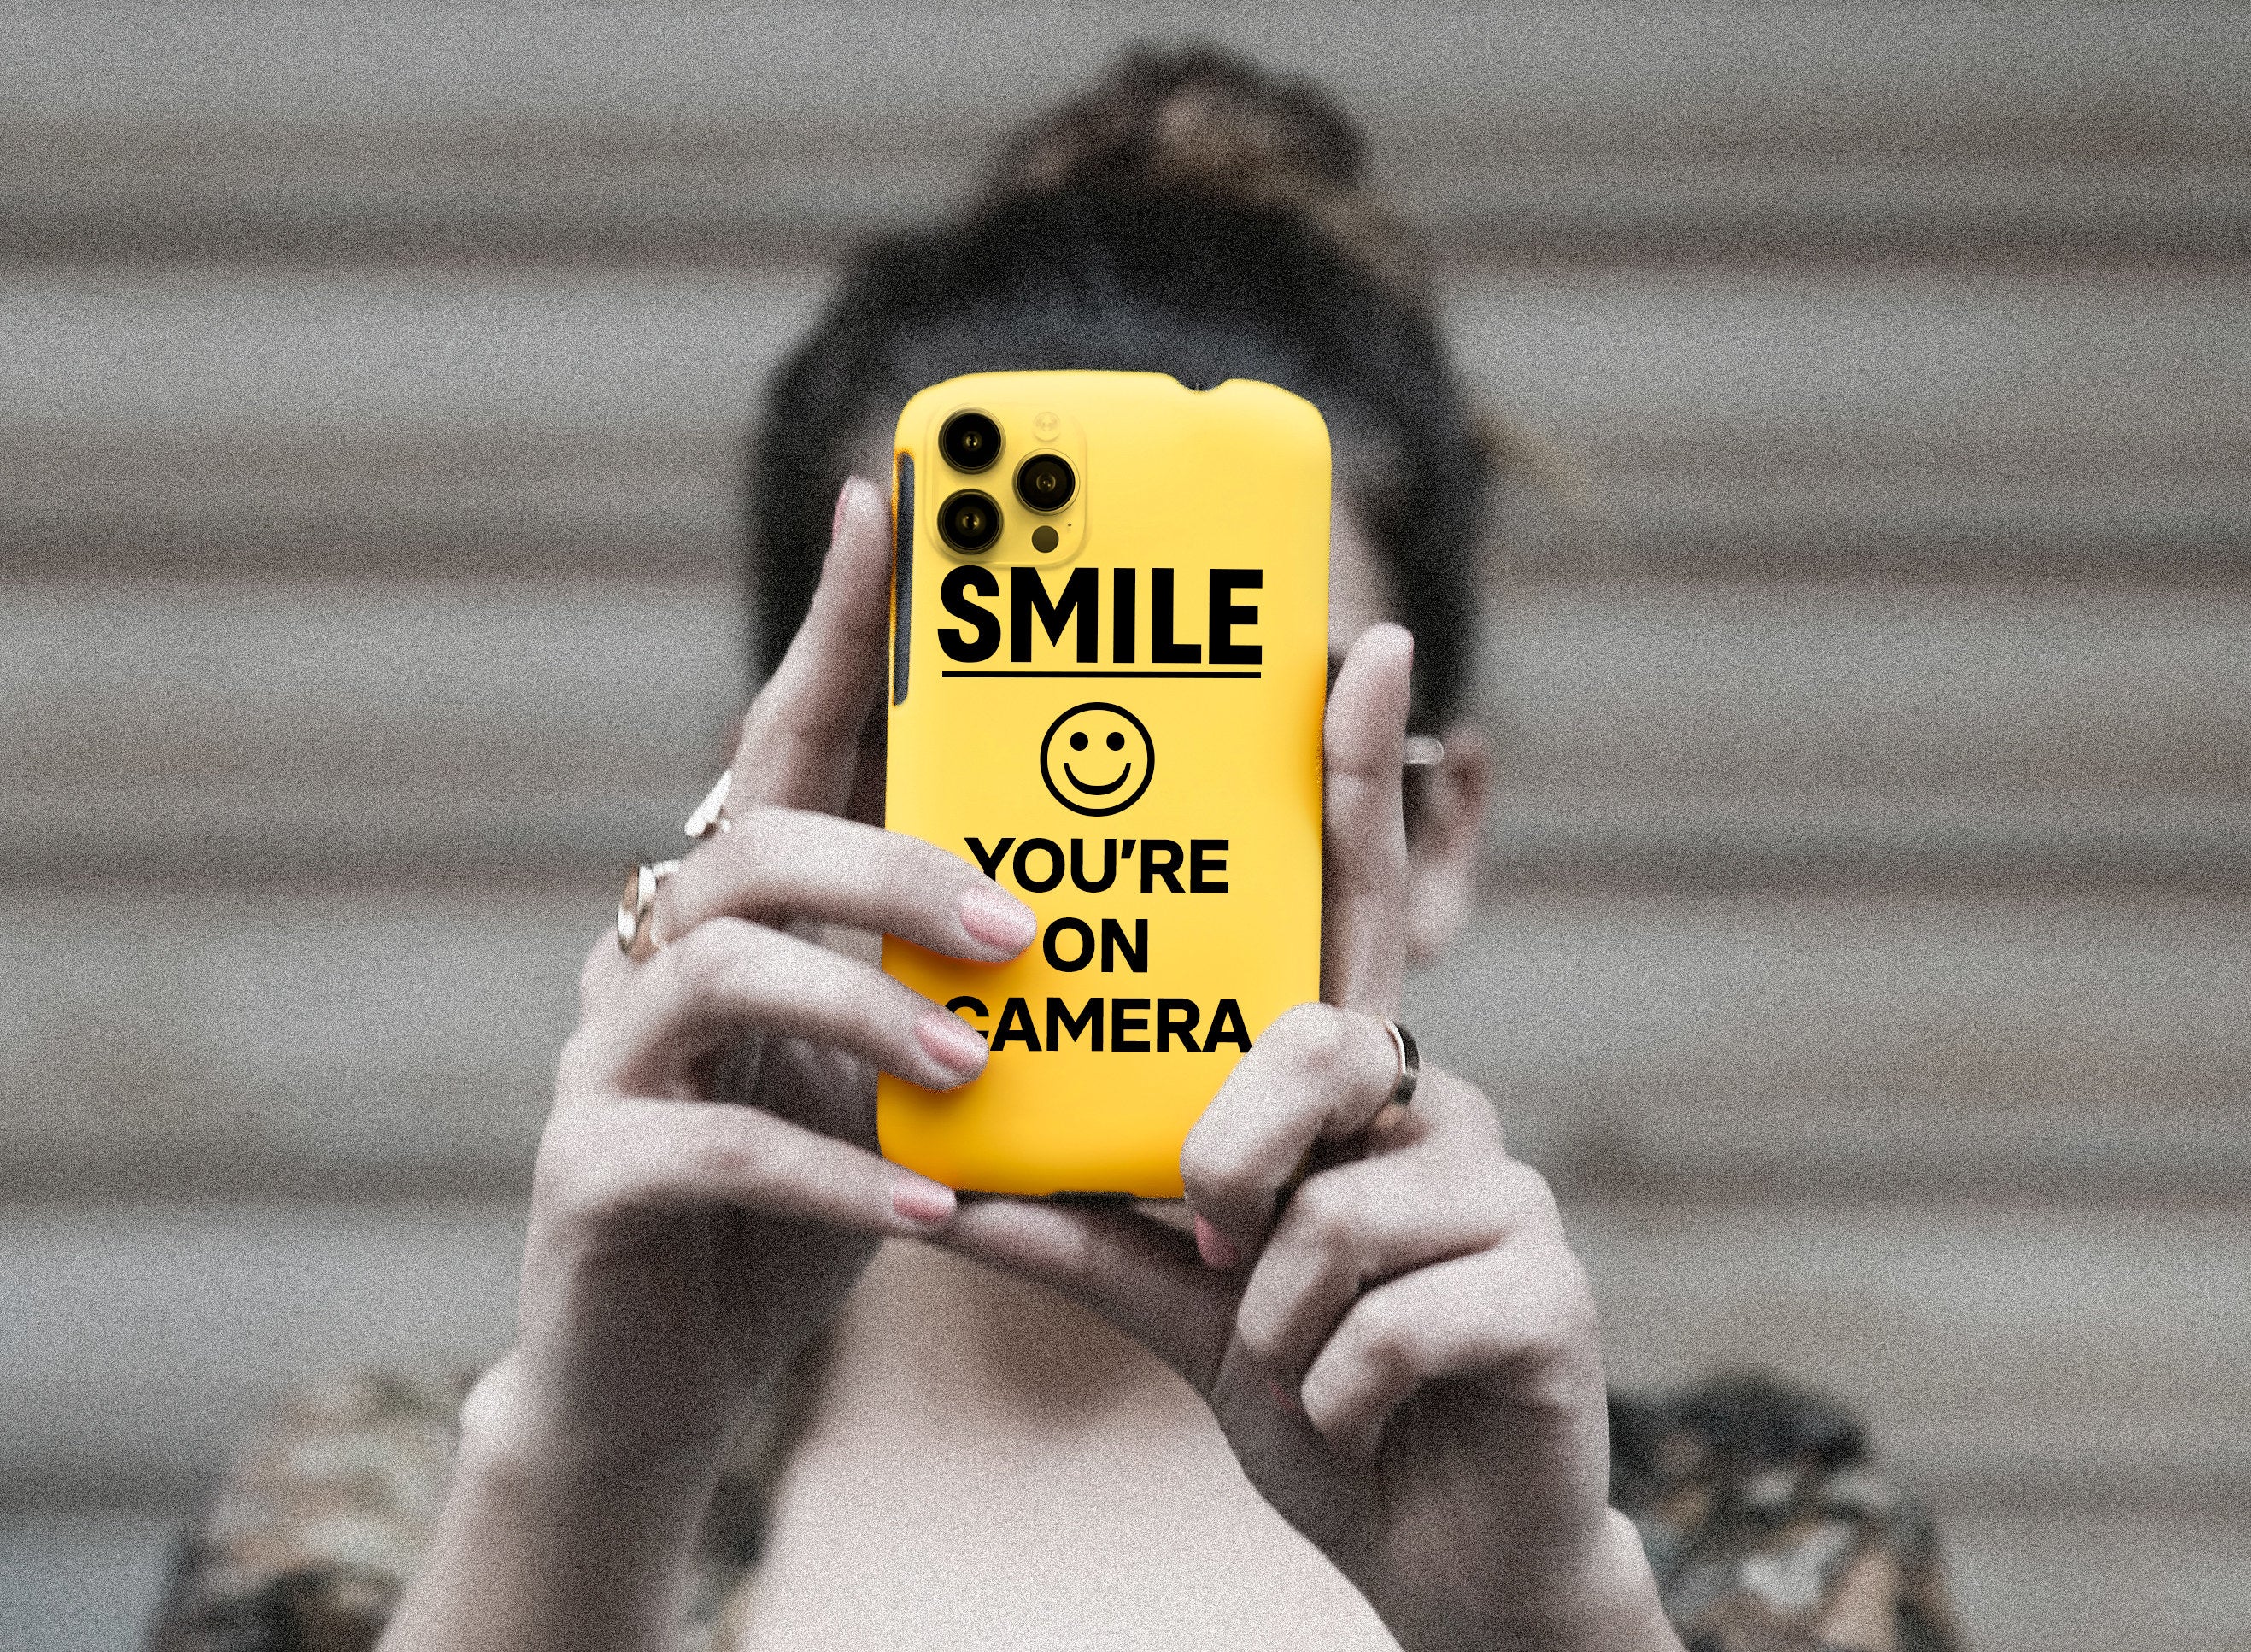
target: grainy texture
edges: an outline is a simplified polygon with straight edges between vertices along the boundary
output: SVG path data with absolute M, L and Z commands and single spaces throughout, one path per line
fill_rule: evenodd
M 1003 24 L 969 5 L 712 9 L 675 3 L 571 13 L 560 27 L 536 10 L 470 17 L 421 0 L 336 13 L 308 8 L 196 11 L 143 3 L 117 17 L 63 7 L 17 29 L 0 91 L 12 165 L 0 204 L 17 233 L 48 245 L 110 256 L 246 249 L 306 259 L 393 249 L 430 259 L 491 252 L 616 259 L 738 257 L 902 217 L 955 190 L 1016 109 L 1065 91 L 1130 38 L 1218 35 L 1333 83 L 1372 127 L 1384 173 L 1417 213 L 1458 238 L 1527 259 L 1869 259 L 1887 252 L 2031 257 L 2234 257 L 2247 197 L 2239 99 L 2251 52 L 2226 3 L 1901 5 L 1872 11 L 1778 0 L 1747 6 L 1305 7 L 1252 18 L 1185 4 L 1010 10 Z
M 717 576 L 730 565 L 742 428 L 764 377 L 819 301 L 820 269 L 799 262 L 705 270 L 367 262 L 332 268 L 47 265 L 17 269 L 0 294 L 0 417 L 14 479 L 0 506 L 7 567 L 142 574 Z M 1573 455 L 1585 495 L 1560 522 L 1526 497 L 1510 549 L 1519 570 L 1577 577 L 1591 570 L 1830 577 L 1891 572 L 1940 578 L 2244 580 L 2251 408 L 2251 279 L 2241 266 L 2006 270 L 1945 263 L 1879 268 L 1524 271 L 1462 261 L 1449 272 L 1444 309 L 1472 384 Z
M 1962 1642 L 1929 1513 L 1873 1469 L 1861 1427 L 1831 1400 L 1763 1379 L 1726 1379 L 1664 1397 L 1611 1397 L 1612 1503 L 1633 1518 L 1651 1556 L 1666 1613 L 1697 1652 L 1957 1652 Z M 440 1508 L 468 1378 L 416 1379 L 371 1372 L 311 1385 L 239 1450 L 227 1479 L 184 1541 L 149 1646 L 152 1652 L 367 1652 L 379 1637 L 427 1545 Z M 704 1652 L 732 1647 L 765 1549 L 760 1484 L 776 1478 L 772 1464 L 751 1461 L 723 1484 L 705 1528 L 675 1645 Z M 768 1432 L 769 1455 L 786 1453 L 791 1434 Z
M 2234 1212 L 2164 1212 L 2081 1204 L 2048 1211 L 1981 1208 L 1957 1203 L 1775 1209 L 1751 1199 L 1702 1210 L 1638 1200 L 1583 1199 L 1566 1208 L 1567 1228 L 1589 1262 L 1613 1380 L 1635 1389 L 1676 1387 L 1714 1369 L 1756 1366 L 1853 1397 L 1886 1462 L 1945 1508 L 2178 1507 L 2241 1510 L 2251 1491 L 2251 1231 Z M 0 1327 L 0 1479 L 17 1485 L 183 1488 L 214 1469 L 234 1440 L 293 1386 L 339 1369 L 412 1357 L 433 1371 L 481 1365 L 509 1337 L 522 1212 L 513 1204 L 251 1207 L 103 1206 L 32 1211 L 0 1219 L 0 1285 L 14 1309 Z
M 1500 773 L 1491 838 L 1495 873 L 1518 881 L 1603 875 L 1775 887 L 1796 878 L 1860 888 L 1882 876 L 2050 887 L 2059 879 L 2206 891 L 2251 883 L 2251 591 L 2135 588 L 2102 592 L 1888 582 L 1838 587 L 1739 580 L 1722 584 L 1605 581 L 1506 591 L 1488 638 Z M 717 584 L 217 581 L 207 586 L 45 578 L 12 587 L 0 617 L 0 686 L 14 710 L 0 729 L 0 876 L 239 879 L 252 863 L 267 881 L 594 878 L 669 840 L 721 763 L 743 695 L 739 624 L 731 589 Z
M 1756 1363 L 1851 1397 L 1895 1474 L 1936 1500 L 1973 1645 L 2216 1652 L 2242 1641 L 2251 1268 L 2251 476 L 2250 38 L 2232 3 L 1824 6 L 1308 8 L 1220 29 L 1333 84 L 1369 122 L 1379 174 L 1436 239 L 1446 315 L 1472 382 L 1561 450 L 1510 505 L 1487 688 L 1501 763 L 1485 902 L 1458 957 L 1416 985 L 1411 1018 L 1431 1059 L 1468 1066 L 1559 1188 L 1602 1299 L 1614 1377 L 1646 1385 Z M 520 1192 L 571 991 L 618 865 L 667 841 L 710 776 L 742 690 L 731 563 L 741 429 L 765 373 L 818 301 L 826 252 L 956 197 L 1017 100 L 1062 92 L 1131 33 L 1212 29 L 1209 10 L 976 12 L 953 6 L 479 12 L 395 0 L 351 8 L 36 7 L 10 18 L 0 86 L 0 1193 L 24 1201 L 0 1219 L 0 1641 L 112 1645 L 92 1592 L 147 1598 L 158 1532 L 285 1386 L 341 1363 L 475 1361 L 506 1335 Z
M 1642 1191 L 1670 1199 L 2121 1199 L 2239 1208 L 2251 1161 L 2240 1122 L 2251 1052 L 2251 898 L 2138 893 L 2065 896 L 2031 888 L 1688 895 L 1613 889 L 1516 891 L 1495 899 L 1444 966 L 1410 979 L 1410 1019 L 1430 1060 L 1465 1068 L 1495 1096 L 1517 1149 L 1580 1196 Z M 134 885 L 52 890 L 0 921 L 0 1189 L 19 1196 L 398 1198 L 523 1190 L 583 951 L 600 937 L 609 893 L 592 871 L 583 884 L 244 889 Z
M 121 1509 L 87 1508 L 0 1511 L 0 1645 L 43 1652 L 116 1652 L 137 1643 L 160 1600 L 184 1511 L 160 1504 Z

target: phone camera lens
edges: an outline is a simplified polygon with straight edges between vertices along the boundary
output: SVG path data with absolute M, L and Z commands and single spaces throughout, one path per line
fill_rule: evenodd
M 1016 489 L 1019 496 L 1029 508 L 1041 512 L 1058 511 L 1070 502 L 1076 490 L 1076 476 L 1072 467 L 1059 455 L 1038 454 L 1026 460 L 1016 473 Z
M 1001 450 L 1001 434 L 996 423 L 990 417 L 976 411 L 963 411 L 950 418 L 940 431 L 939 444 L 944 457 L 954 469 L 966 473 L 980 472 L 994 463 Z
M 988 549 L 1001 535 L 1001 514 L 995 501 L 985 493 L 965 489 L 948 497 L 938 508 L 938 523 L 940 534 L 948 545 L 959 551 L 974 554 Z

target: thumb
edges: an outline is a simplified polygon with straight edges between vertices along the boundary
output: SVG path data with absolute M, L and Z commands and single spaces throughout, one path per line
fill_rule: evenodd
M 1331 692 L 1324 724 L 1322 998 L 1329 1003 L 1379 1017 L 1396 1014 L 1405 960 L 1407 867 L 1401 778 L 1414 639 L 1403 627 L 1385 622 L 1368 628 L 1348 652 Z

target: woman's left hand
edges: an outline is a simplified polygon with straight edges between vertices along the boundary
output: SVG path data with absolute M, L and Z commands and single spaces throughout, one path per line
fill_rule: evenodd
M 1195 1239 L 1132 1213 L 1010 1199 L 965 1200 L 947 1246 L 1049 1284 L 1094 1308 L 1149 1345 L 1204 1395 L 1254 1486 L 1354 1582 L 1406 1648 L 1677 1648 L 1635 1531 L 1609 1506 L 1606 1400 L 1591 1296 L 1543 1179 L 1506 1153 L 1493 1107 L 1464 1080 L 1426 1066 L 1410 1106 L 1391 1106 L 1398 1061 L 1383 1018 L 1396 1015 L 1405 950 L 1406 853 L 1399 787 L 1412 640 L 1396 626 L 1378 626 L 1354 646 L 1332 691 L 1325 732 L 1324 1001 L 1280 1016 L 1239 1064 L 1188 1137 L 1182 1163 Z

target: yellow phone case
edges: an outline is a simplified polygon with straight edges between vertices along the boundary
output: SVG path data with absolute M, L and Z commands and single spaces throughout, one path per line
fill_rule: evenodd
M 969 964 L 886 937 L 884 968 L 980 1028 L 993 1054 L 978 1080 L 945 1093 L 884 1074 L 878 1090 L 879 1142 L 887 1158 L 958 1188 L 1021 1194 L 1112 1192 L 1177 1199 L 1184 1138 L 1229 1072 L 1283 1009 L 1319 996 L 1321 896 L 1321 729 L 1326 685 L 1331 452 L 1326 425 L 1312 404 L 1271 385 L 1237 379 L 1201 392 L 1160 374 L 1029 370 L 966 376 L 920 391 L 900 414 L 895 442 L 895 584 L 885 823 L 977 864 L 1037 914 L 1037 938 L 1007 964 Z M 941 452 L 940 432 L 964 411 L 998 425 L 998 456 L 965 472 Z M 1075 472 L 1076 489 L 1060 508 L 1034 509 L 1018 492 L 1018 471 L 1041 455 L 1058 456 Z M 989 548 L 965 552 L 939 533 L 939 512 L 965 491 L 985 495 L 947 520 L 959 528 L 989 506 L 1001 525 Z

